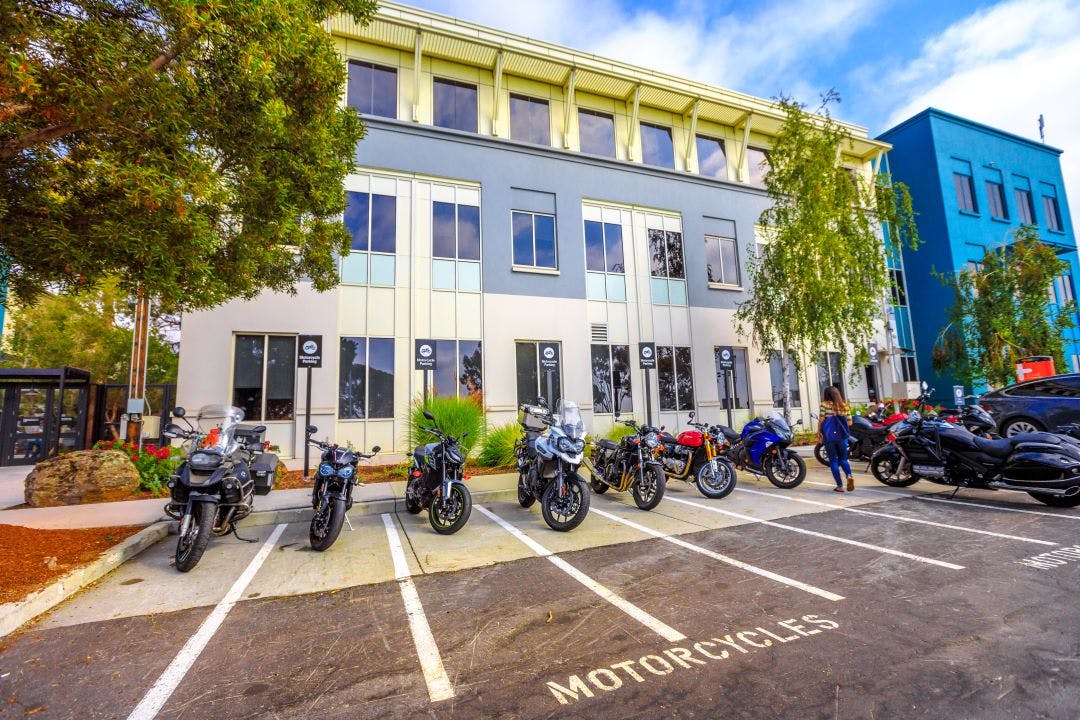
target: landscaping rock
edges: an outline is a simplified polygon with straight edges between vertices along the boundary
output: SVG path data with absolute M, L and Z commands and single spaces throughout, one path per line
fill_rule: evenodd
M 41 507 L 104 502 L 129 498 L 138 489 L 140 478 L 136 467 L 125 453 L 117 450 L 90 450 L 67 453 L 38 463 L 26 478 L 24 488 L 25 503 L 33 507 Z

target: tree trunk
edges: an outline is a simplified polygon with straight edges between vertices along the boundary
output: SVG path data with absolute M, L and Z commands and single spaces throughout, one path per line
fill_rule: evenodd
M 785 349 L 781 353 L 780 361 L 782 376 L 782 398 L 784 419 L 790 426 L 791 422 L 791 411 L 792 407 L 791 400 L 791 390 L 790 375 L 791 361 L 789 351 Z

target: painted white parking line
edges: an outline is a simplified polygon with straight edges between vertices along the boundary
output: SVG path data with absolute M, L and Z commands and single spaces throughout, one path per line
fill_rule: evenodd
M 283 523 L 276 526 L 259 551 L 198 629 L 189 639 L 163 673 L 130 714 L 127 720 L 153 720 L 178 686 L 239 599 L 273 548 L 287 526 Z
M 474 505 L 474 509 L 478 510 L 531 549 L 539 556 L 544 557 L 587 588 L 668 641 L 675 642 L 685 640 L 686 636 L 670 627 L 593 579 L 527 536 L 517 528 L 491 511 L 479 505 Z
M 965 567 L 955 564 L 884 547 L 784 524 L 758 518 L 683 499 L 667 496 L 664 500 L 688 505 L 709 511 L 737 518 L 751 523 L 755 523 L 799 533 L 854 546 L 878 552 L 921 562 L 949 569 L 961 570 Z
M 832 601 L 844 600 L 843 596 L 839 595 L 732 558 L 693 544 L 663 532 L 657 531 L 624 518 L 598 509 L 594 505 L 589 511 L 609 519 L 624 524 L 639 531 L 657 538 L 663 539 L 676 545 L 772 580 L 807 592 Z
M 400 588 L 416 650 L 427 687 L 430 700 L 435 702 L 453 698 L 455 694 L 453 687 L 446 673 L 440 654 L 411 575 L 397 528 L 392 515 L 383 513 L 382 517 L 391 551 L 396 579 Z
M 1050 546 L 1057 546 L 1055 542 L 967 527 L 936 522 L 923 519 L 906 517 L 866 510 L 854 507 L 822 502 L 775 493 L 752 490 L 741 488 L 735 488 L 740 491 L 774 498 L 846 511 L 859 514 L 890 519 L 897 521 L 914 523 L 1012 540 Z

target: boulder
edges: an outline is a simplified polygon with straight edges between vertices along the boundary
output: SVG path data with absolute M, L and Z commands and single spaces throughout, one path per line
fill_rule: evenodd
M 26 503 L 33 507 L 41 507 L 103 502 L 129 498 L 139 487 L 140 477 L 135 465 L 124 452 L 117 450 L 89 450 L 66 453 L 38 463 L 25 479 L 24 494 Z

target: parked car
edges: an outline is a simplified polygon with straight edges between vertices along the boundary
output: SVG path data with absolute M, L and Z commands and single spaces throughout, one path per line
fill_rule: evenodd
M 979 405 L 989 412 L 996 422 L 1002 436 L 1009 437 L 1022 432 L 1043 431 L 1055 431 L 1058 426 L 1080 421 L 1080 373 L 1058 375 L 1019 383 L 984 394 L 979 398 Z

